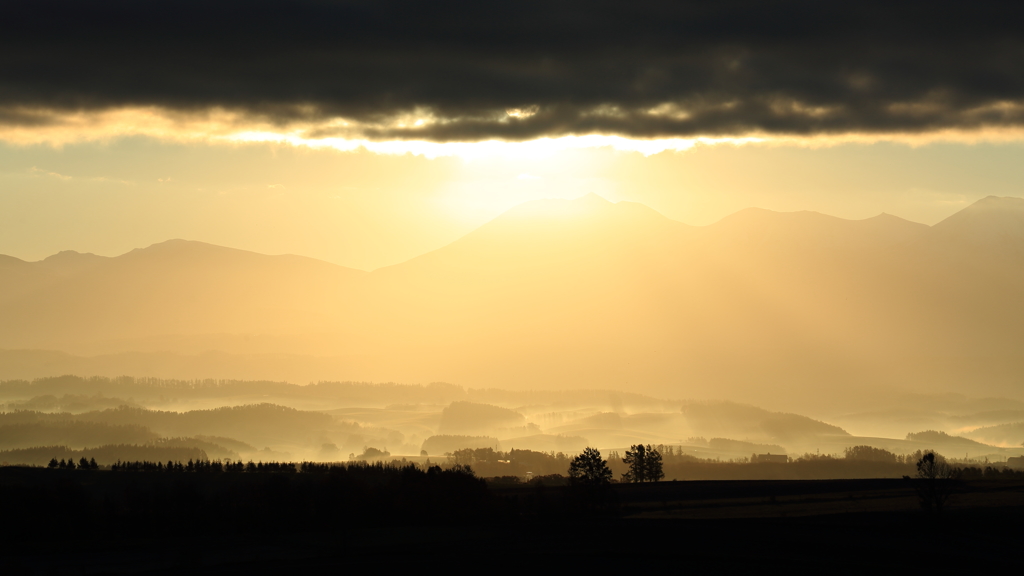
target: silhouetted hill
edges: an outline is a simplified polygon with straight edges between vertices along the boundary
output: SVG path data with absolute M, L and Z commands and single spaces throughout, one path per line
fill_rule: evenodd
M 64 251 L 37 262 L 28 262 L 8 256 L 0 256 L 0 276 L 4 282 L 4 290 L 0 291 L 0 305 L 7 301 L 14 301 L 63 280 L 67 277 L 83 271 L 103 260 L 104 258 L 90 254 L 82 254 L 72 251 Z
M 440 422 L 439 432 L 446 434 L 462 434 L 493 430 L 494 428 L 521 425 L 526 421 L 523 415 L 513 410 L 491 405 L 462 401 L 458 401 L 451 404 L 442 410 Z
M 705 242 L 723 248 L 727 247 L 768 250 L 786 250 L 817 253 L 828 251 L 844 250 L 857 252 L 882 250 L 902 246 L 920 238 L 927 233 L 928 226 L 912 222 L 885 213 L 863 220 L 847 220 L 809 211 L 790 212 L 786 213 L 754 208 L 742 210 L 700 230 Z
M 73 415 L 69 414 L 48 414 L 36 412 L 20 412 L 0 413 L 0 430 L 9 426 L 12 437 L 33 437 L 50 438 L 60 434 L 102 438 L 109 436 L 127 438 L 117 442 L 135 442 L 154 438 L 150 431 L 163 436 L 223 436 L 257 444 L 304 441 L 312 434 L 320 433 L 332 427 L 333 419 L 329 415 L 269 404 L 260 404 L 178 412 L 122 407 Z M 72 440 L 53 440 L 65 443 Z M 32 441 L 36 446 L 41 441 Z
M 36 347 L 75 350 L 138 349 L 131 339 L 162 338 L 161 349 L 180 348 L 182 337 L 215 340 L 201 343 L 199 349 L 218 349 L 218 334 L 266 334 L 272 338 L 298 331 L 322 330 L 338 319 L 336 298 L 350 282 L 364 273 L 309 258 L 289 255 L 269 256 L 197 242 L 172 240 L 109 259 L 66 251 L 18 270 L 22 277 L 7 276 L 10 295 L 2 312 L 9 328 L 0 332 L 0 347 Z
M 40 269 L 56 274 L 65 275 L 81 272 L 109 261 L 108 257 L 99 256 L 91 253 L 82 253 L 72 250 L 65 250 L 32 264 Z
M 114 425 L 103 423 L 75 421 L 71 419 L 52 419 L 24 418 L 14 422 L 5 415 L 0 416 L 0 449 L 16 449 L 40 446 L 62 445 L 74 448 L 94 447 L 106 444 L 140 444 L 156 440 L 158 436 L 145 427 L 133 424 L 121 425 Z
M 80 458 L 95 459 L 100 465 L 110 465 L 119 460 L 129 461 L 144 460 L 165 462 L 170 461 L 206 460 L 208 456 L 201 448 L 191 447 L 122 444 L 98 446 L 77 450 L 62 446 L 45 446 L 7 450 L 0 450 L 0 461 L 13 465 L 46 466 L 51 459 L 69 459 L 77 462 Z
M 974 439 L 991 444 L 1012 446 L 1016 447 L 1024 445 L 1024 421 L 981 427 L 964 434 Z
M 822 435 L 849 435 L 846 431 L 839 427 L 796 414 L 773 412 L 753 406 L 724 402 L 688 403 L 682 408 L 682 412 L 691 429 L 707 435 L 725 435 L 769 439 L 781 442 L 801 441 Z
M 933 235 L 951 243 L 966 247 L 993 250 L 1007 250 L 1020 257 L 1024 248 L 1024 198 L 988 196 L 940 222 L 932 227 Z
M 992 450 L 992 446 L 968 438 L 957 436 L 952 436 L 944 432 L 932 430 L 927 430 L 920 432 L 907 434 L 907 440 L 926 443 L 938 450 L 944 452 L 949 451 L 955 453 L 954 451 L 974 451 L 976 455 L 980 451 Z

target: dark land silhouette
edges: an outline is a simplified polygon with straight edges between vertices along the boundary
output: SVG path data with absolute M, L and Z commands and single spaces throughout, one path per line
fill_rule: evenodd
M 597 550 L 629 550 L 638 545 L 669 550 L 693 569 L 719 567 L 727 556 L 730 569 L 762 566 L 766 554 L 790 566 L 818 569 L 843 556 L 841 571 L 878 567 L 879 558 L 852 553 L 869 545 L 875 554 L 903 551 L 885 558 L 885 566 L 902 569 L 916 567 L 921 551 L 941 557 L 945 566 L 985 565 L 992 568 L 1009 566 L 1017 560 L 1005 552 L 1019 537 L 1015 527 L 1024 508 L 1024 473 L 958 468 L 955 477 L 920 471 L 910 478 L 812 481 L 776 480 L 615 483 L 600 469 L 601 453 L 581 456 L 579 482 L 556 483 L 542 477 L 524 483 L 478 478 L 470 467 L 458 464 L 366 463 L 344 464 L 302 463 L 120 462 L 111 468 L 53 466 L 49 468 L 0 467 L 0 488 L 5 499 L 5 516 L 0 537 L 6 565 L 10 570 L 73 569 L 89 574 L 114 569 L 211 573 L 235 570 L 262 572 L 286 565 L 296 569 L 360 565 L 417 566 L 429 555 L 458 552 L 462 562 L 485 562 L 501 549 L 508 566 L 600 567 L 636 565 L 624 554 L 595 555 Z M 943 504 L 941 513 L 928 503 L 935 501 L 924 482 L 938 483 Z

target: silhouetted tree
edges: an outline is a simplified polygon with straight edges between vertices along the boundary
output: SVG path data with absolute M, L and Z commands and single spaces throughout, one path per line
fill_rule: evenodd
M 656 449 L 652 449 L 649 444 L 647 447 L 647 459 L 644 467 L 647 480 L 651 482 L 657 482 L 664 478 L 662 455 L 660 451 Z
M 58 466 L 58 462 L 56 458 L 52 458 L 48 464 L 48 468 L 53 469 L 57 468 Z
M 657 482 L 664 477 L 662 466 L 662 455 L 650 445 L 633 445 L 625 454 L 623 461 L 629 468 L 623 476 L 623 480 L 627 482 Z
M 598 450 L 594 448 L 588 447 L 570 462 L 569 471 L 569 485 L 565 502 L 568 510 L 578 514 L 589 515 L 595 514 L 599 515 L 614 514 L 617 509 L 617 498 L 611 487 L 612 472 Z M 538 489 L 542 489 L 543 483 L 537 482 Z
M 602 459 L 600 452 L 594 448 L 588 447 L 571 461 L 568 471 L 571 485 L 591 485 L 595 486 L 609 484 L 612 477 L 612 472 L 608 467 L 606 461 Z
M 961 470 L 952 466 L 941 457 L 932 452 L 927 452 L 917 463 L 917 474 L 914 480 L 914 487 L 919 497 L 921 505 L 926 511 L 940 515 L 943 508 L 956 487 L 956 481 L 961 477 Z

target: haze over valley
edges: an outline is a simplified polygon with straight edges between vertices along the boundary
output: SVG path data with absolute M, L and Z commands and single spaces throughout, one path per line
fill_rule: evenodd
M 1024 403 L 1017 392 L 1024 363 L 1024 308 L 1017 305 L 1024 282 L 1024 199 L 986 197 L 932 227 L 884 214 L 855 222 L 817 213 L 746 209 L 702 228 L 673 221 L 638 203 L 608 201 L 592 194 L 571 200 L 539 200 L 515 207 L 455 242 L 398 265 L 365 272 L 295 255 L 269 256 L 192 241 L 170 240 L 111 258 L 66 251 L 40 261 L 2 260 L 0 395 L 12 427 L 0 449 L 21 450 L 53 443 L 77 450 L 120 444 L 206 449 L 207 457 L 330 460 L 392 456 L 442 458 L 464 447 L 575 453 L 590 445 L 616 450 L 638 443 L 678 446 L 696 458 L 737 459 L 759 452 L 840 454 L 855 445 L 872 445 L 900 455 L 928 448 L 996 462 L 1024 453 Z M 78 430 L 83 426 L 115 426 L 94 437 Z
M 812 212 L 781 213 L 751 208 L 704 227 L 687 226 L 636 203 L 612 203 L 589 194 L 576 200 L 540 200 L 516 207 L 455 242 L 401 264 L 365 272 L 297 256 L 268 256 L 184 240 L 171 240 L 111 258 L 65 251 L 35 263 L 3 258 L 0 343 L 7 358 L 0 368 L 2 378 L 53 376 L 80 366 L 88 374 L 115 376 L 143 369 L 146 375 L 169 378 L 274 378 L 300 383 L 325 379 L 419 383 L 435 381 L 523 390 L 589 388 L 627 389 L 663 396 L 812 404 L 825 396 L 855 403 L 863 390 L 1015 395 L 1024 360 L 1023 308 L 1017 305 L 1024 281 L 1024 199 L 987 197 L 931 227 L 885 215 L 854 222 Z

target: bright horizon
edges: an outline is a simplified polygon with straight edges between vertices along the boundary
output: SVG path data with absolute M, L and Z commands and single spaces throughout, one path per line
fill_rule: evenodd
M 496 218 L 507 212 L 530 205 L 535 207 L 534 213 L 551 217 L 571 217 L 571 213 L 565 213 L 564 204 L 557 203 L 559 201 L 572 203 L 592 196 L 613 204 L 628 202 L 636 204 L 643 204 L 627 200 L 612 201 L 598 194 L 590 192 L 573 198 L 562 198 L 556 197 L 531 199 L 513 206 L 501 212 Z M 167 242 L 180 241 L 189 241 L 209 243 L 192 238 L 169 238 L 146 246 L 137 246 L 125 252 L 118 253 L 98 254 L 67 248 L 34 260 L 19 259 L 29 262 L 40 262 L 63 252 L 74 252 L 88 255 L 92 254 L 109 258 L 125 255 L 135 250 L 142 249 Z M 669 218 L 669 220 L 697 228 L 704 228 L 713 226 L 741 212 L 748 210 L 765 210 L 769 212 L 787 212 L 764 209 L 756 206 L 751 206 L 725 216 L 716 221 L 700 225 L 696 225 Z M 844 218 L 810 210 L 793 210 L 792 212 L 811 212 L 841 220 L 856 221 L 869 220 L 883 216 L 894 216 L 886 212 L 880 212 L 872 216 L 861 218 Z M 369 272 L 406 262 L 404 261 L 365 270 L 332 262 L 330 263 L 361 271 Z M 446 246 L 450 243 L 430 248 L 421 253 L 413 255 L 409 259 L 415 258 Z M 267 253 L 268 256 L 295 256 L 312 257 L 306 254 L 284 253 Z M 236 246 L 218 245 L 223 247 L 250 252 L 261 253 Z M 919 224 L 923 223 L 896 216 L 896 218 Z M 550 203 L 544 201 L 556 201 L 556 203 Z M 3 254 L 7 256 L 14 256 L 11 254 Z M 927 226 L 934 226 L 937 222 L 932 224 Z
M 171 238 L 186 238 L 264 253 L 296 253 L 363 270 L 392 265 L 450 243 L 516 205 L 541 198 L 576 198 L 592 192 L 612 201 L 638 202 L 689 225 L 708 225 L 745 208 L 756 207 L 783 212 L 808 210 L 855 221 L 885 213 L 931 226 L 986 195 L 1022 196 L 1024 188 L 1015 165 L 1024 148 L 1020 143 L 934 144 L 918 147 L 890 143 L 854 144 L 821 148 L 761 144 L 701 146 L 681 152 L 664 152 L 650 156 L 601 148 L 568 150 L 540 159 L 429 157 L 311 149 L 283 144 L 218 145 L 169 143 L 151 139 L 124 138 L 105 143 L 87 143 L 61 147 L 0 145 L 0 183 L 7 187 L 0 199 L 0 253 L 34 261 L 67 249 L 110 256 Z

